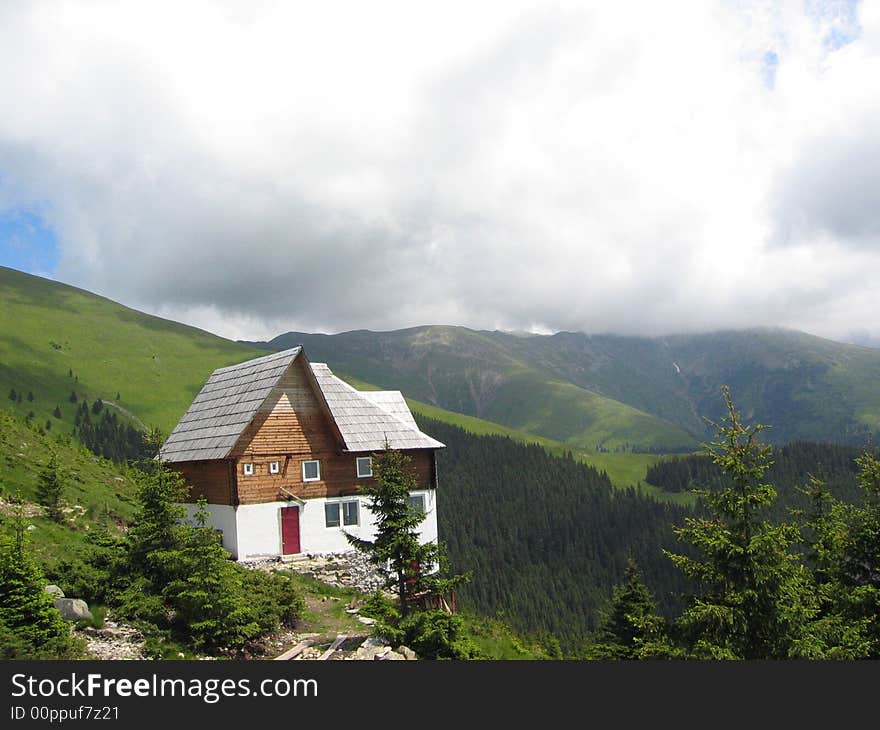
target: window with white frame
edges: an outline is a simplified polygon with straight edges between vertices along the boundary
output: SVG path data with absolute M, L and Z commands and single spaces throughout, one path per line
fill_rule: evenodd
M 424 516 L 426 512 L 425 505 L 425 495 L 409 495 L 407 498 L 407 503 L 412 510 L 418 514 Z
M 359 524 L 359 502 L 356 500 L 346 500 L 348 501 L 329 502 L 325 503 L 325 526 L 329 528 L 333 527 L 348 526 L 355 526 Z
M 302 462 L 302 478 L 304 482 L 320 480 L 320 465 L 318 460 L 310 460 Z
M 254 473 L 254 467 L 253 463 L 243 463 L 243 476 L 252 476 Z
M 278 474 L 280 471 L 280 463 L 277 461 L 272 461 L 269 465 L 269 470 L 270 474 Z
M 357 478 L 372 477 L 372 457 L 357 457 L 356 462 Z

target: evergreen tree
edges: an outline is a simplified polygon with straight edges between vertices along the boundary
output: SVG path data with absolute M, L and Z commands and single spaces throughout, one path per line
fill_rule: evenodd
M 34 396 L 32 392 L 33 391 L 28 391 L 27 398 L 28 401 L 31 402 L 34 400 Z
M 168 469 L 164 464 L 156 463 L 153 474 L 142 473 L 138 475 L 137 494 L 139 508 L 127 537 L 129 561 L 132 571 L 144 576 L 160 588 L 169 579 L 168 554 L 180 547 L 184 540 L 185 527 L 182 522 L 186 515 L 186 509 L 181 503 L 187 499 L 188 490 L 182 477 L 178 472 Z
M 37 488 L 37 501 L 46 507 L 47 516 L 54 521 L 59 523 L 63 523 L 63 514 L 61 510 L 61 498 L 63 490 L 63 483 L 59 471 L 57 455 L 53 453 L 39 477 Z
M 624 583 L 614 588 L 610 605 L 603 613 L 596 644 L 588 647 L 588 657 L 594 659 L 616 659 L 625 660 L 659 658 L 672 658 L 676 653 L 666 635 L 664 619 L 656 614 L 656 605 L 652 594 L 642 581 L 636 562 L 630 557 L 626 570 Z
M 9 399 L 14 402 L 16 402 L 18 397 L 16 391 L 13 387 L 10 391 L 9 395 Z
M 194 518 L 196 525 L 183 531 L 184 538 L 181 547 L 168 556 L 167 565 L 169 572 L 175 576 L 161 591 L 174 613 L 174 621 L 196 648 L 240 645 L 260 632 L 260 626 L 244 591 L 241 570 L 232 562 L 214 530 L 207 525 L 208 514 L 206 501 L 200 498 Z
M 420 544 L 418 530 L 424 516 L 412 509 L 407 500 L 409 494 L 417 489 L 417 483 L 409 465 L 410 459 L 400 451 L 393 450 L 386 444 L 385 450 L 373 459 L 374 483 L 361 489 L 367 497 L 369 506 L 376 520 L 376 537 L 372 542 L 346 533 L 349 544 L 368 555 L 370 560 L 386 577 L 386 587 L 396 593 L 402 618 L 409 613 L 413 596 L 423 592 L 446 593 L 468 577 L 445 578 L 441 570 L 444 565 L 441 551 L 437 543 Z
M 766 519 L 766 510 L 777 495 L 772 486 L 762 481 L 769 466 L 770 449 L 757 441 L 763 425 L 745 426 L 735 408 L 728 387 L 722 389 L 727 414 L 720 424 L 713 423 L 719 437 L 705 448 L 728 479 L 728 485 L 716 491 L 698 491 L 704 500 L 707 516 L 687 518 L 684 526 L 674 529 L 680 540 L 696 547 L 702 555 L 695 557 L 667 552 L 673 563 L 695 582 L 697 589 L 678 622 L 692 657 L 720 659 L 784 659 L 797 654 L 799 641 L 811 615 L 808 575 L 793 549 L 800 539 L 799 529 L 791 524 L 773 524 Z
M 79 400 L 75 391 L 72 391 L 69 397 L 69 401 L 72 403 L 75 403 Z
M 56 419 L 61 419 L 62 417 L 62 413 L 59 405 L 56 405 L 55 410 L 54 408 L 53 414 Z
M 14 539 L 0 541 L 0 659 L 13 659 L 73 658 L 81 652 L 80 644 L 72 637 L 70 625 L 65 622 L 53 605 L 51 597 L 43 590 L 44 582 L 42 575 L 27 546 L 23 515 L 20 510 L 14 524 Z

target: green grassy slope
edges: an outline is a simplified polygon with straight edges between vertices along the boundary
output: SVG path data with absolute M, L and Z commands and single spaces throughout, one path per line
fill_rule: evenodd
M 570 451 L 575 459 L 607 473 L 614 487 L 622 489 L 636 487 L 659 498 L 678 503 L 690 503 L 690 495 L 673 494 L 667 493 L 645 482 L 644 478 L 648 467 L 667 457 L 655 454 L 635 454 L 627 452 L 594 452 L 565 443 L 504 426 L 500 424 L 447 410 L 407 398 L 410 409 L 416 416 L 451 424 L 476 435 L 494 435 L 505 436 L 524 444 L 539 444 L 553 455 L 562 456 Z M 377 386 L 337 371 L 339 377 L 360 390 L 378 390 Z
M 8 398 L 11 388 L 24 395 L 21 403 L 13 405 L 22 416 L 33 410 L 37 424 L 49 420 L 57 431 L 61 426 L 52 415 L 56 405 L 61 407 L 64 432 L 70 433 L 75 407 L 70 401 L 71 391 L 91 401 L 100 398 L 118 405 L 149 426 L 156 425 L 168 433 L 213 370 L 264 353 L 185 325 L 147 315 L 76 288 L 0 266 L 0 405 L 13 406 Z M 33 392 L 34 401 L 27 401 L 27 392 Z
M 312 360 L 327 361 L 335 369 L 380 386 L 401 390 L 407 397 L 452 411 L 494 422 L 583 449 L 612 451 L 629 447 L 641 451 L 691 451 L 699 443 L 685 428 L 555 376 L 522 352 L 497 338 L 495 333 L 477 332 L 461 327 L 433 326 L 378 333 L 359 331 L 330 335 L 287 333 L 261 346 L 278 350 L 302 343 Z
M 116 529 L 132 519 L 135 512 L 135 486 L 130 472 L 127 468 L 98 457 L 66 436 L 41 433 L 35 425 L 29 427 L 9 409 L 0 409 L 0 525 L 0 531 L 10 534 L 16 506 L 9 501 L 13 498 L 21 498 L 27 504 L 27 523 L 34 526 L 28 534 L 44 567 L 50 568 L 67 555 L 69 548 L 79 545 L 87 533 L 101 527 Z M 53 453 L 57 458 L 63 485 L 62 503 L 65 507 L 66 521 L 62 526 L 39 514 L 33 515 L 39 476 Z

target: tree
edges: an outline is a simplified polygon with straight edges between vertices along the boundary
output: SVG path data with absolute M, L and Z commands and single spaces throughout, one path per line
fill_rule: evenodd
M 139 508 L 127 537 L 129 561 L 132 570 L 142 575 L 160 587 L 166 583 L 169 577 L 167 563 L 168 553 L 176 549 L 183 543 L 185 527 L 182 522 L 186 516 L 186 509 L 181 503 L 186 501 L 188 490 L 182 476 L 177 472 L 169 469 L 163 464 L 156 461 L 153 473 L 142 473 L 138 475 L 137 494 Z
M 69 401 L 72 403 L 76 403 L 78 401 L 78 397 L 75 391 L 71 391 L 71 393 L 69 397 Z
M 463 622 L 459 616 L 436 609 L 426 609 L 416 604 L 414 599 L 423 595 L 446 595 L 468 579 L 469 575 L 448 576 L 446 557 L 438 543 L 420 543 L 417 529 L 424 516 L 409 505 L 407 498 L 417 485 L 409 464 L 409 458 L 399 451 L 392 450 L 386 441 L 385 450 L 373 458 L 374 483 L 362 488 L 376 521 L 376 537 L 371 542 L 346 533 L 349 543 L 368 557 L 386 579 L 385 586 L 396 594 L 398 607 L 389 606 L 380 596 L 376 596 L 378 622 L 375 629 L 394 642 L 405 643 L 424 658 L 462 659 L 476 657 L 476 648 L 464 635 Z
M 13 387 L 10 391 L 9 395 L 9 399 L 14 402 L 16 402 L 18 397 L 16 391 Z
M 70 627 L 54 607 L 50 596 L 43 590 L 44 582 L 43 577 L 28 548 L 22 511 L 18 511 L 14 525 L 14 539 L 0 541 L 0 659 L 13 659 L 73 658 L 81 652 L 80 642 L 73 638 Z
M 53 414 L 56 419 L 61 419 L 62 417 L 62 413 L 59 405 L 56 405 L 55 410 L 54 408 Z
M 393 450 L 386 444 L 385 450 L 373 459 L 374 483 L 360 489 L 367 497 L 369 506 L 376 519 L 376 537 L 372 542 L 346 533 L 349 544 L 368 555 L 370 560 L 386 578 L 386 587 L 396 593 L 402 617 L 406 617 L 410 610 L 412 596 L 425 591 L 444 593 L 468 577 L 445 578 L 440 570 L 443 556 L 437 543 L 420 544 L 418 529 L 424 515 L 412 509 L 406 499 L 418 486 L 409 466 L 409 458 L 400 451 Z
M 243 588 L 242 575 L 223 547 L 215 531 L 207 525 L 208 514 L 206 501 L 200 498 L 194 518 L 196 525 L 183 531 L 182 546 L 169 555 L 168 564 L 169 572 L 175 576 L 162 590 L 162 594 L 174 612 L 174 621 L 196 648 L 240 645 L 260 632 L 260 626 Z
M 652 594 L 642 581 L 636 562 L 631 557 L 627 565 L 624 582 L 614 588 L 610 604 L 603 614 L 596 643 L 588 648 L 588 657 L 592 659 L 619 659 L 624 660 L 658 658 L 672 658 L 676 654 L 666 635 L 664 619 L 656 614 L 656 605 Z
M 53 453 L 40 475 L 37 487 L 37 501 L 46 507 L 47 516 L 54 521 L 59 523 L 63 523 L 63 514 L 61 510 L 61 498 L 63 490 L 63 483 L 59 471 L 57 455 Z
M 798 528 L 790 523 L 774 524 L 765 519 L 766 510 L 776 497 L 774 487 L 763 482 L 763 477 L 770 464 L 770 449 L 757 441 L 764 425 L 745 426 L 734 405 L 729 388 L 725 385 L 722 390 L 727 413 L 720 424 L 712 423 L 717 433 L 717 440 L 705 446 L 705 450 L 724 473 L 727 483 L 716 491 L 696 490 L 704 503 L 707 516 L 686 518 L 684 527 L 674 528 L 679 539 L 694 546 L 703 555 L 696 558 L 667 551 L 667 555 L 698 587 L 677 622 L 694 658 L 730 659 L 782 659 L 798 655 L 798 643 L 811 615 L 808 574 L 792 548 L 801 540 Z
M 31 402 L 34 400 L 34 396 L 32 392 L 33 391 L 28 391 L 27 398 L 28 401 Z

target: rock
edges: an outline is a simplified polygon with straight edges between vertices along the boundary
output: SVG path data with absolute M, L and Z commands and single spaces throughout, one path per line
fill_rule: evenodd
M 37 526 L 32 524 L 27 526 L 27 531 L 33 531 L 37 529 Z
M 411 649 L 401 644 L 395 651 L 400 654 L 407 660 L 417 660 L 418 658 L 415 652 Z
M 378 660 L 389 661 L 401 661 L 406 660 L 404 656 L 394 651 L 388 651 L 382 655 L 378 655 L 374 658 Z
M 86 602 L 81 599 L 61 598 L 56 598 L 54 602 L 54 606 L 61 614 L 62 618 L 71 621 L 78 621 L 84 619 L 91 620 L 93 617 Z
M 371 618 L 359 615 L 356 616 L 357 620 L 363 624 L 370 626 L 375 624 L 375 620 Z
M 49 584 L 44 587 L 44 591 L 50 595 L 54 598 L 64 598 L 65 594 L 63 592 L 58 586 L 53 584 Z

